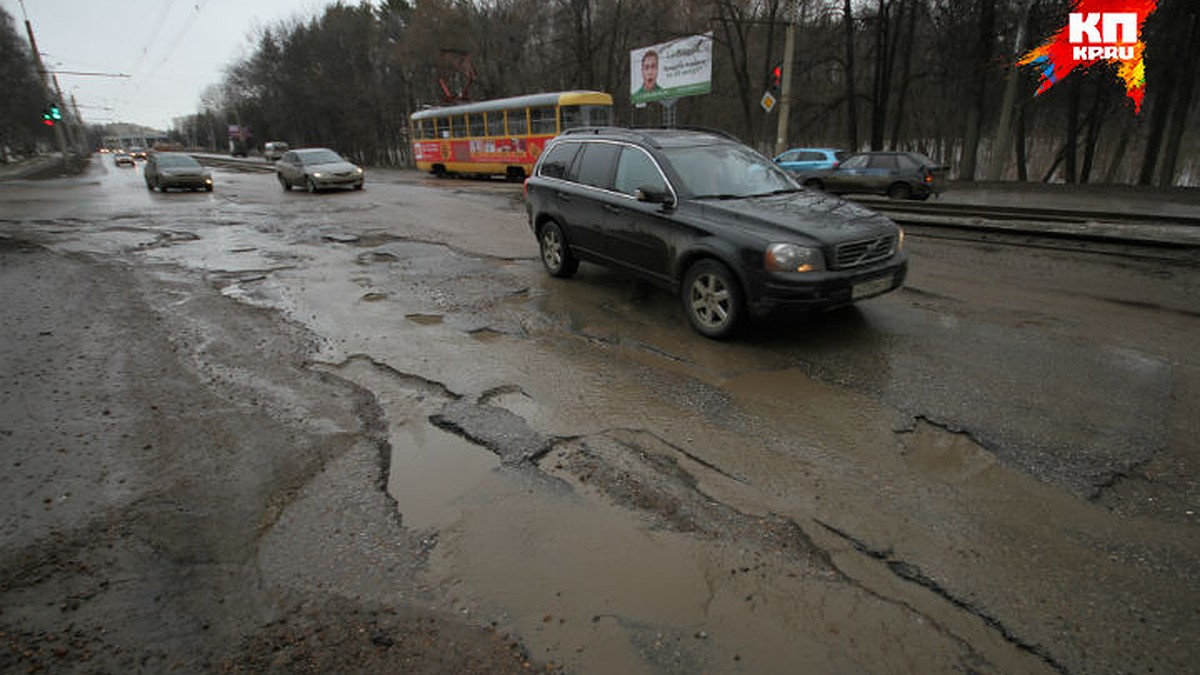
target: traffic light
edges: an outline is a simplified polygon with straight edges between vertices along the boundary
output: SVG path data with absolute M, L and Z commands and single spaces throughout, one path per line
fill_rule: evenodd
M 45 126 L 52 126 L 63 119 L 60 107 L 57 103 L 51 103 L 43 110 L 42 121 Z
M 771 87 L 772 91 L 777 93 L 781 90 L 782 76 L 782 65 L 781 63 L 774 66 L 771 72 Z

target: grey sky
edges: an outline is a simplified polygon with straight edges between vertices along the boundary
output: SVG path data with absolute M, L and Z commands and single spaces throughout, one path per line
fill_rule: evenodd
M 173 118 L 198 112 L 201 90 L 220 81 L 225 67 L 250 53 L 255 34 L 286 20 L 311 18 L 334 0 L 24 0 L 24 13 L 20 0 L 0 0 L 0 5 L 13 17 L 18 34 L 25 36 L 24 18 L 28 17 L 47 69 L 59 72 L 58 81 L 68 103 L 73 94 L 83 117 L 88 123 L 133 122 L 166 131 L 171 126 Z M 80 75 L 67 73 L 125 74 L 131 77 Z

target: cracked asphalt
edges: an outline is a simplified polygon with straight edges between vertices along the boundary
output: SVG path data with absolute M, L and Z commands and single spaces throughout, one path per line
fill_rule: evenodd
M 118 672 L 1029 673 L 1186 672 L 1200 657 L 1200 556 L 1197 436 L 1200 431 L 1200 272 L 1185 264 L 910 237 L 913 270 L 905 290 L 842 312 L 774 321 L 735 344 L 712 343 L 691 333 L 673 297 L 595 267 L 566 282 L 542 274 L 515 184 L 431 180 L 408 171 L 372 171 L 363 193 L 283 194 L 269 174 L 219 171 L 214 194 L 146 193 L 138 174 L 98 159 L 81 177 L 0 183 L 0 462 L 0 544 L 0 671 Z

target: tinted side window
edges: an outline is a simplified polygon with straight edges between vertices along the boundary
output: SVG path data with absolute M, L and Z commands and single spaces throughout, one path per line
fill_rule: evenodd
M 802 161 L 822 161 L 826 158 L 823 153 L 811 151 L 801 152 L 799 159 Z
M 852 157 L 841 164 L 841 168 L 852 169 L 858 169 L 865 168 L 870 156 L 862 155 Z
M 656 166 L 647 154 L 639 149 L 627 147 L 622 150 L 618 161 L 614 185 L 614 189 L 619 192 L 634 196 L 638 188 L 649 187 L 661 191 L 666 191 L 666 185 Z
M 584 145 L 577 172 L 577 182 L 591 186 L 606 189 L 611 189 L 615 161 L 621 146 L 605 143 L 588 143 Z
M 907 155 L 900 155 L 898 158 L 900 169 L 913 170 L 920 168 L 920 165 L 914 157 Z
M 540 166 L 539 175 L 547 177 L 565 179 L 570 180 L 569 170 L 580 145 L 576 143 L 556 143 L 548 150 Z
M 873 169 L 886 169 L 893 170 L 897 168 L 897 161 L 895 155 L 877 155 L 870 158 L 870 167 Z

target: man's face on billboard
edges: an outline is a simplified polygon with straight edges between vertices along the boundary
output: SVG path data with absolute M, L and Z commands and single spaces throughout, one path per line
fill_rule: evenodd
M 648 53 L 643 57 L 641 66 L 643 81 L 643 88 L 648 89 L 653 89 L 656 85 L 658 70 L 658 58 L 656 54 L 652 53 Z

